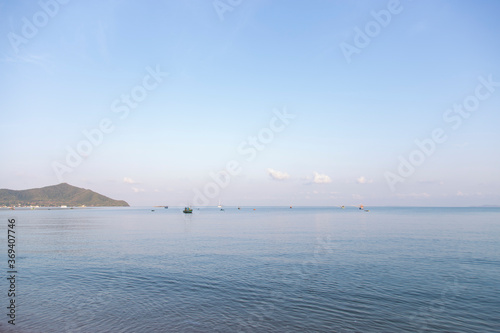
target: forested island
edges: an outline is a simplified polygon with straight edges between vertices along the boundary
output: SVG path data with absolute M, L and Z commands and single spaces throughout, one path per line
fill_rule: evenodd
M 128 203 L 122 200 L 115 200 L 90 190 L 73 186 L 66 183 L 39 188 L 20 190 L 0 189 L 0 207 L 86 207 L 129 206 Z

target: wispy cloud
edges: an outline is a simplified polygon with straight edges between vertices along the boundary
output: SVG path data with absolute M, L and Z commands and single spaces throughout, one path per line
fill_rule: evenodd
M 35 55 L 31 54 L 10 56 L 4 53 L 0 59 L 0 62 L 9 63 L 29 64 L 38 66 L 47 72 L 51 74 L 52 72 L 52 63 L 49 59 L 49 56 L 45 55 Z
M 444 183 L 443 181 L 435 180 L 422 180 L 418 181 L 419 184 L 428 185 L 444 185 Z
M 483 196 L 483 193 L 481 192 L 469 193 L 465 193 L 461 191 L 459 191 L 454 195 L 457 197 L 468 197 L 479 196 Z
M 133 179 L 128 177 L 124 177 L 123 182 L 129 184 L 137 184 L 139 183 L 133 180 Z
M 328 175 L 324 174 L 319 174 L 318 172 L 314 172 L 314 174 L 313 183 L 320 184 L 324 184 L 331 183 L 331 179 Z
M 290 179 L 290 175 L 288 173 L 279 171 L 269 168 L 268 167 L 267 171 L 270 177 L 275 180 L 285 180 Z
M 414 198 L 426 198 L 430 197 L 430 194 L 424 192 L 422 193 L 410 193 L 404 194 L 400 193 L 396 194 L 397 197 L 404 198 L 409 198 L 407 197 Z
M 357 182 L 358 184 L 362 184 L 373 183 L 373 180 L 369 180 L 367 179 L 363 176 L 362 176 L 358 178 L 357 177 Z
M 132 187 L 132 189 L 134 192 L 135 193 L 145 192 L 145 189 L 140 188 Z

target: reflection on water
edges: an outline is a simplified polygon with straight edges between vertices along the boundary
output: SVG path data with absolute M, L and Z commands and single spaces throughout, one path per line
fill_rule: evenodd
M 370 213 L 348 208 L 276 208 L 240 209 L 226 207 L 225 211 L 207 208 L 194 211 L 192 215 L 182 214 L 181 209 L 156 210 L 131 208 L 39 211 L 16 211 L 18 231 L 18 306 L 16 332 L 302 332 L 307 331 L 322 332 L 457 331 L 464 332 L 493 331 L 500 326 L 497 310 L 500 306 L 500 230 L 498 209 L 370 208 Z M 6 220 L 12 212 L 0 210 L 0 218 Z M 10 331 L 4 319 L 0 324 L 0 331 Z M 6 242 L 6 226 L 2 225 L 2 242 Z M 7 290 L 6 282 L 2 282 L 1 289 Z

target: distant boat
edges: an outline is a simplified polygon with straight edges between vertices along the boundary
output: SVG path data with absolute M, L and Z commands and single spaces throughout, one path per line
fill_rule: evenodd
M 188 214 L 192 213 L 193 212 L 192 208 L 188 207 L 185 207 L 184 211 L 183 209 L 183 213 Z
M 168 206 L 163 207 L 166 209 L 168 209 Z
M 342 204 L 341 209 L 345 209 L 345 206 L 343 205 Z
M 290 206 L 290 210 L 291 209 L 294 207 Z
M 219 199 L 218 208 L 222 208 L 221 202 Z
M 364 206 L 362 205 L 360 205 L 359 209 L 362 210 L 364 210 Z
M 238 207 L 238 210 L 241 210 L 241 207 Z

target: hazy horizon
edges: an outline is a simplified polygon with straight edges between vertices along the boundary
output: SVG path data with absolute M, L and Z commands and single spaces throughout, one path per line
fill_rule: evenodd
M 359 204 L 341 205 L 278 205 L 262 205 L 230 204 L 228 205 L 221 201 L 216 204 L 211 204 L 195 206 L 190 203 L 170 205 L 166 203 L 154 205 L 131 205 L 127 207 L 117 206 L 100 206 L 96 207 L 92 206 L 85 208 L 148 208 L 155 207 L 178 208 L 183 208 L 187 206 L 202 208 L 217 208 L 216 205 L 221 204 L 225 208 L 256 208 L 260 207 L 271 208 L 338 208 L 345 207 L 346 209 L 351 208 L 359 209 L 360 205 Z M 435 206 L 429 205 L 425 206 L 413 205 L 363 205 L 365 209 L 374 208 L 499 208 L 500 205 L 489 205 L 485 204 L 483 205 L 444 206 L 434 205 Z M 83 188 L 87 190 L 93 190 L 90 188 Z M 115 198 L 109 198 L 116 200 L 122 200 Z M 18 189 L 21 190 L 31 190 L 29 189 Z M 0 190 L 5 190 L 4 188 L 0 188 Z M 5 189 L 9 191 L 13 189 Z

